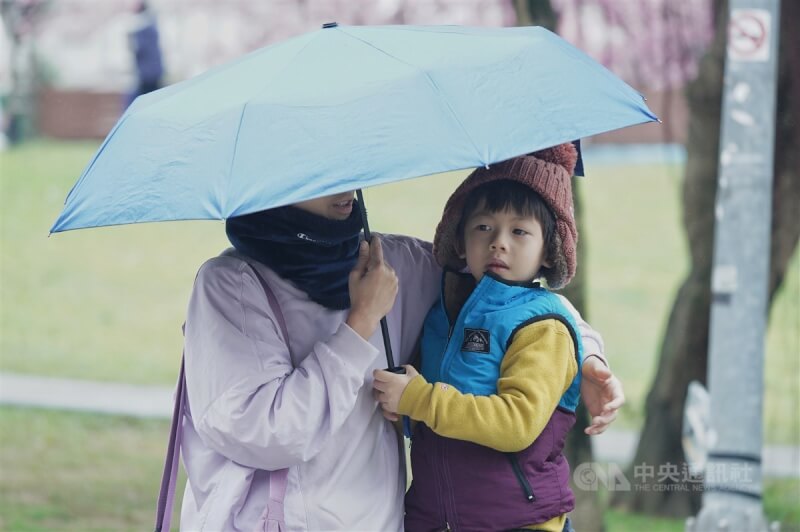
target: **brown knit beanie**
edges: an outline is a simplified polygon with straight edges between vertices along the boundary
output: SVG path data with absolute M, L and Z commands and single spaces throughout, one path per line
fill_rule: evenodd
M 545 253 L 552 266 L 544 271 L 549 288 L 556 289 L 564 287 L 575 275 L 577 260 L 576 256 L 577 232 L 574 214 L 571 181 L 577 158 L 577 151 L 573 144 L 567 143 L 518 157 L 484 168 L 479 168 L 472 172 L 451 196 L 446 204 L 434 238 L 434 254 L 440 266 L 461 271 L 467 263 L 459 257 L 458 248 L 461 236 L 456 234 L 466 199 L 472 190 L 488 182 L 506 179 L 524 184 L 540 195 L 553 213 L 555 220 L 555 230 L 550 248 Z

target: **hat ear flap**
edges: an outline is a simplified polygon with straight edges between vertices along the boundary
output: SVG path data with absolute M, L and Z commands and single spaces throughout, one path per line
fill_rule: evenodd
M 544 276 L 550 289 L 555 290 L 561 289 L 568 283 L 572 276 L 569 273 L 569 266 L 565 255 L 564 242 L 560 233 L 557 229 L 553 235 L 553 241 L 547 250 L 552 252 L 550 263 Z

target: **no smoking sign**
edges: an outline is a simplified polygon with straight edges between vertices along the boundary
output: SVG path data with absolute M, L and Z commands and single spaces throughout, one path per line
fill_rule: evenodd
M 769 35 L 771 30 L 771 17 L 769 11 L 758 9 L 733 9 L 731 15 L 728 30 L 728 37 L 727 52 L 729 59 L 740 61 L 765 61 L 769 59 L 770 51 Z

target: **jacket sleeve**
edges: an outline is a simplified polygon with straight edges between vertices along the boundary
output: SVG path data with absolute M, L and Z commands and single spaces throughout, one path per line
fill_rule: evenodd
M 580 334 L 582 339 L 584 350 L 584 360 L 589 356 L 596 356 L 607 366 L 609 366 L 604 353 L 604 345 L 602 337 L 599 332 L 595 331 L 582 317 L 578 311 L 567 298 L 560 294 L 557 294 L 561 301 L 577 322 Z
M 302 363 L 294 368 L 285 341 L 269 306 L 263 288 L 245 262 L 234 258 L 219 257 L 206 263 L 199 271 L 190 301 L 186 322 L 185 357 L 188 396 L 192 418 L 197 432 L 206 445 L 233 461 L 249 467 L 272 470 L 284 468 L 313 458 L 340 427 L 354 408 L 359 391 L 364 384 L 366 373 L 379 352 L 342 322 L 326 341 L 317 343 Z
M 573 341 L 565 325 L 557 320 L 543 320 L 529 325 L 517 332 L 503 359 L 496 394 L 483 396 L 462 393 L 450 385 L 441 383 L 429 384 L 421 375 L 412 379 L 401 397 L 398 412 L 425 423 L 432 430 L 442 436 L 469 441 L 504 452 L 515 452 L 527 448 L 541 433 L 578 370 Z

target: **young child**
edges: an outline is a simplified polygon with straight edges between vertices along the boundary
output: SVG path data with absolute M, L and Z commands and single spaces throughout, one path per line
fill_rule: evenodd
M 565 144 L 474 171 L 449 198 L 435 236 L 433 253 L 445 270 L 441 297 L 426 317 L 421 344 L 421 376 L 409 365 L 405 376 L 377 370 L 373 387 L 387 418 L 406 415 L 416 421 L 411 454 L 413 482 L 406 496 L 405 530 L 571 530 L 566 514 L 574 508 L 574 496 L 569 487 L 569 467 L 562 451 L 567 433 L 574 423 L 579 396 L 582 347 L 576 322 L 562 299 L 534 282 L 543 277 L 552 290 L 565 286 L 575 274 L 577 233 L 573 213 L 571 179 L 577 155 L 573 144 Z

